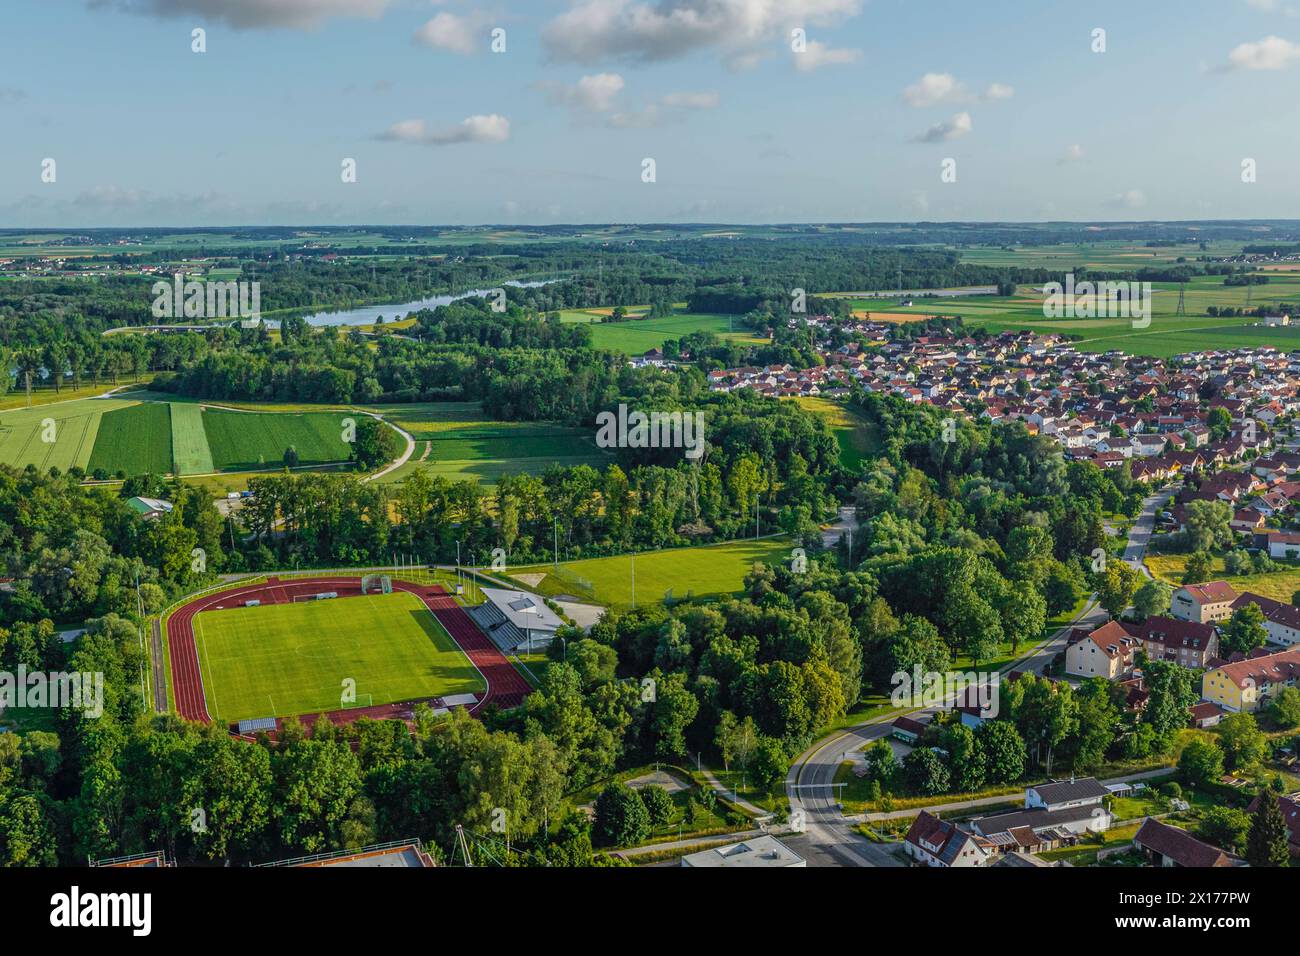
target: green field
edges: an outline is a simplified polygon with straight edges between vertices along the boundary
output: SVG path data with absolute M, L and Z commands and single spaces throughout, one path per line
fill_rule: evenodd
M 422 698 L 484 692 L 484 679 L 419 599 L 406 591 L 388 594 L 258 607 L 206 611 L 194 616 L 194 628 L 209 712 L 215 721 L 230 722 L 256 717 L 287 716 Z M 343 701 L 344 681 L 355 681 L 355 703 Z
M 876 454 L 879 449 L 879 440 L 875 427 L 857 411 L 846 403 L 818 397 L 802 397 L 795 399 L 801 407 L 822 417 L 835 436 L 840 448 L 840 460 L 844 467 L 856 471 L 864 459 Z
M 22 469 L 30 464 L 43 471 L 55 466 L 64 471 L 76 464 L 92 474 L 101 468 L 111 476 L 150 473 L 192 475 L 263 470 L 280 467 L 287 447 L 296 448 L 301 466 L 317 466 L 349 460 L 350 447 L 343 439 L 343 419 L 354 413 L 344 411 L 307 411 L 274 409 L 258 412 L 212 408 L 193 401 L 168 401 L 161 393 L 136 392 L 128 399 L 80 399 L 0 412 L 0 462 Z M 462 446 L 456 453 L 473 455 L 473 446 Z
M 349 416 L 344 412 L 278 413 L 269 414 L 206 408 L 201 411 L 212 463 L 220 470 L 250 470 L 281 465 L 287 447 L 295 447 L 300 465 L 310 465 L 347 460 L 351 448 L 343 439 L 343 420 Z
M 205 431 L 203 409 L 197 405 L 175 403 L 170 405 L 171 425 L 171 437 L 175 471 L 180 474 L 208 474 L 216 470 Z
M 478 402 L 449 402 L 376 407 L 387 420 L 409 432 L 416 441 L 416 451 L 408 463 L 382 480 L 398 482 L 417 469 L 450 480 L 470 480 L 491 485 L 507 474 L 538 474 L 551 465 L 573 466 L 584 463 L 600 469 L 613 457 L 595 445 L 593 431 L 541 422 L 505 422 L 486 419 Z
M 109 399 L 97 400 L 84 399 L 35 407 L 31 409 L 16 409 L 0 412 L 0 461 L 21 469 L 30 464 L 43 471 L 55 466 L 64 471 L 73 466 L 88 467 L 104 413 L 130 408 L 130 402 Z
M 157 403 L 141 403 L 102 414 L 88 466 L 90 473 L 102 469 L 115 476 L 119 471 L 130 475 L 148 473 L 161 475 L 173 471 L 170 411 L 168 405 Z
M 1119 349 L 1131 354 L 1166 357 L 1190 351 L 1271 346 L 1284 350 L 1300 347 L 1300 327 L 1265 327 L 1246 317 L 1223 318 L 1205 315 L 1208 307 L 1247 307 L 1247 287 L 1224 286 L 1222 277 L 1198 277 L 1185 284 L 1185 315 L 1178 315 L 1179 283 L 1152 283 L 1152 315 L 1149 327 L 1136 329 L 1129 318 L 1045 318 L 1042 293 L 1035 288 L 1021 285 L 1015 296 L 980 296 L 960 298 L 915 298 L 913 306 L 895 306 L 890 299 L 850 298 L 853 309 L 918 317 L 936 314 L 961 316 L 969 326 L 983 326 L 992 332 L 1029 330 L 1082 336 L 1076 347 L 1093 353 Z M 1287 303 L 1300 308 L 1300 273 L 1271 271 L 1269 284 L 1253 287 L 1250 307 Z
M 660 319 L 631 320 L 617 323 L 603 322 L 591 325 L 593 347 L 620 351 L 632 355 L 639 355 L 651 349 L 661 347 L 666 340 L 677 339 L 692 332 L 709 331 L 724 339 L 752 343 L 765 341 L 740 324 L 739 318 L 723 315 L 682 314 Z
M 672 598 L 725 596 L 739 592 L 743 586 L 743 579 L 755 562 L 775 563 L 789 560 L 792 546 L 786 537 L 728 542 L 716 545 L 649 552 L 636 555 L 589 559 L 561 564 L 558 571 L 551 565 L 539 565 L 515 569 L 509 573 L 546 597 L 568 596 L 604 605 L 626 607 L 633 603 L 632 574 L 635 563 L 635 599 L 637 604 L 651 604 L 663 601 L 671 590 Z

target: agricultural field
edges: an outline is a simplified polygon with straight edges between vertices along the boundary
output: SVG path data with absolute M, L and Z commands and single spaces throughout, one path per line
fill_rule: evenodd
M 281 467 L 285 450 L 293 445 L 303 466 L 318 466 L 347 461 L 351 447 L 343 440 L 343 411 L 282 411 L 258 413 L 212 408 L 195 402 L 163 400 L 156 392 L 125 392 L 123 398 L 82 399 L 25 408 L 0 411 L 0 462 L 19 468 L 34 465 L 39 469 L 80 467 L 89 473 L 137 475 L 142 473 L 194 475 L 262 470 Z
M 612 459 L 610 454 L 596 446 L 591 430 L 537 422 L 501 422 L 487 419 L 477 402 L 449 402 L 375 407 L 387 420 L 410 433 L 416 441 L 416 451 L 408 463 L 382 480 L 399 481 L 417 469 L 450 480 L 471 480 L 486 484 L 496 483 L 502 475 L 524 473 L 537 474 L 554 464 L 569 466 L 586 463 L 599 469 Z
M 854 409 L 846 403 L 818 397 L 801 397 L 794 400 L 804 409 L 815 413 L 824 419 L 839 443 L 841 465 L 856 472 L 863 460 L 876 454 L 879 449 L 879 441 L 875 428 Z
M 321 601 L 206 611 L 194 616 L 194 630 L 209 712 L 219 723 L 251 718 L 303 714 L 340 709 L 343 681 L 355 680 L 356 706 L 485 691 L 483 678 L 419 598 L 405 591 Z
M 158 403 L 140 403 L 105 413 L 100 420 L 88 468 L 93 473 L 102 470 L 111 475 L 122 473 L 129 475 L 148 473 L 161 475 L 173 471 L 171 423 L 169 405 Z
M 108 399 L 98 400 L 84 399 L 26 409 L 17 409 L 0 412 L 0 461 L 21 469 L 30 464 L 43 471 L 55 466 L 65 471 L 72 466 L 88 467 L 103 415 L 128 408 L 131 402 Z
M 619 351 L 635 356 L 662 345 L 668 339 L 678 339 L 691 332 L 710 331 L 723 339 L 754 344 L 764 340 L 740 325 L 739 317 L 723 315 L 695 314 L 678 314 L 667 318 L 632 320 L 616 323 L 601 322 L 591 326 L 593 347 Z
M 211 459 L 218 471 L 253 470 L 281 465 L 286 449 L 292 446 L 297 452 L 300 465 L 315 465 L 347 460 L 351 448 L 343 439 L 343 419 L 349 416 L 341 412 L 281 413 L 255 413 L 203 407 L 202 417 Z
M 791 551 L 790 539 L 783 537 L 735 541 L 715 545 L 658 551 L 561 563 L 558 570 L 552 565 L 538 565 L 515 569 L 509 573 L 535 591 L 552 598 L 566 595 L 607 606 L 628 607 L 634 603 L 632 579 L 635 564 L 635 602 L 642 604 L 662 602 L 665 598 L 720 597 L 737 593 L 742 589 L 744 577 L 756 562 L 772 563 L 789 560 Z
M 1202 256 L 1221 257 L 1239 254 L 1244 244 L 1238 241 L 1220 240 L 1208 241 L 1204 250 L 1198 241 L 1165 246 L 1148 246 L 1141 242 L 1107 240 L 1097 242 L 1060 244 L 1004 248 L 984 247 L 968 247 L 960 249 L 961 262 L 995 267 L 1004 266 L 1066 270 L 1081 267 L 1107 271 L 1130 270 L 1177 263 L 1180 258 L 1192 263 Z
M 1028 329 L 1042 333 L 1053 332 L 1082 336 L 1076 347 L 1094 353 L 1120 349 L 1131 354 L 1164 357 L 1202 349 L 1272 346 L 1284 350 L 1300 347 L 1300 327 L 1265 327 L 1248 317 L 1223 318 L 1205 315 L 1208 306 L 1244 308 L 1247 304 L 1247 287 L 1225 287 L 1221 277 L 1199 277 L 1185 284 L 1185 315 L 1176 314 L 1180 288 L 1178 283 L 1152 283 L 1152 320 L 1146 328 L 1135 328 L 1129 318 L 1046 318 L 1043 312 L 1043 294 L 1032 286 L 1021 286 L 1013 296 L 916 299 L 912 306 L 888 305 L 890 314 L 918 319 L 935 313 L 961 316 L 969 325 L 982 326 L 993 332 Z M 1300 274 L 1272 272 L 1267 285 L 1253 287 L 1252 305 L 1288 303 L 1300 309 Z M 863 311 L 882 311 L 881 300 L 852 299 L 852 308 Z
M 169 405 L 172 449 L 175 472 L 182 474 L 207 474 L 216 470 L 205 429 L 202 406 L 187 404 Z

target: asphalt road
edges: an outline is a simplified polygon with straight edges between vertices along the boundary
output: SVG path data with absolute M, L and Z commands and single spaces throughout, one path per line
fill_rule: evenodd
M 1149 573 L 1142 562 L 1150 539 L 1153 533 L 1157 513 L 1164 508 L 1175 492 L 1176 487 L 1172 486 L 1144 499 L 1142 510 L 1131 528 L 1123 557 L 1124 561 L 1132 566 L 1145 576 L 1150 577 Z
M 832 784 L 839 766 L 848 754 L 888 735 L 898 712 L 891 712 L 819 741 L 797 758 L 788 774 L 786 784 L 793 822 L 802 814 L 803 834 L 784 838 L 813 865 L 848 866 L 901 866 L 889 848 L 873 843 L 854 832 L 839 807 Z M 1095 604 L 1094 595 L 1075 619 L 1012 666 L 1004 669 L 1043 673 L 1055 655 L 1064 648 L 1072 627 L 1098 627 L 1109 618 L 1105 611 Z M 1123 558 L 1146 574 L 1142 559 L 1155 525 L 1155 517 L 1173 495 L 1177 486 L 1172 486 L 1144 499 L 1142 511 L 1131 527 Z M 936 714 L 940 707 L 909 713 L 915 720 Z

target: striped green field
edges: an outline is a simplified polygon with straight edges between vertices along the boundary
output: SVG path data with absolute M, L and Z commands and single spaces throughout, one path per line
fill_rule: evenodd
M 208 709 L 215 721 L 231 722 L 249 718 L 296 715 L 423 698 L 482 692 L 485 688 L 481 675 L 417 596 L 401 591 L 386 595 L 372 595 L 257 607 L 206 611 L 194 616 L 194 628 Z M 354 700 L 344 699 L 345 686 L 354 689 Z
M 172 403 L 170 407 L 171 438 L 176 472 L 183 475 L 199 475 L 216 471 L 204 425 L 203 411 L 199 405 Z
M 149 473 L 162 475 L 173 471 L 170 413 L 168 405 L 157 403 L 142 403 L 108 412 L 101 417 L 88 468 L 93 473 L 101 469 L 111 475 L 122 473 L 129 475 Z
M 288 448 L 292 446 L 297 452 L 300 465 L 310 465 L 341 461 L 349 459 L 350 445 L 343 440 L 345 412 L 275 413 L 259 413 L 203 408 L 202 415 L 212 462 L 218 470 L 253 470 L 280 465 Z
M 0 412 L 0 462 L 21 468 L 32 465 L 43 472 L 54 466 L 64 471 L 75 465 L 84 469 L 88 467 L 102 418 L 105 413 L 130 407 L 130 402 L 109 399 L 95 400 L 86 399 Z

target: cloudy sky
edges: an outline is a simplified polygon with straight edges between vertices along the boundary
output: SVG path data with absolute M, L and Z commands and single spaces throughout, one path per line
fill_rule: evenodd
M 802 0 L 8 0 L 0 41 L 0 226 L 576 222 L 1300 218 L 1300 0 Z M 345 160 L 355 161 L 355 182 L 343 182 Z

